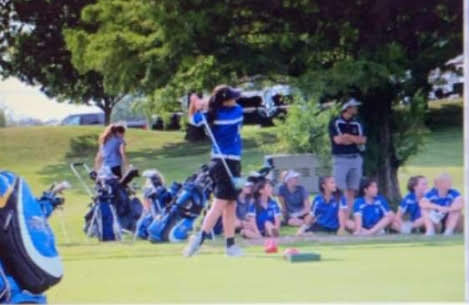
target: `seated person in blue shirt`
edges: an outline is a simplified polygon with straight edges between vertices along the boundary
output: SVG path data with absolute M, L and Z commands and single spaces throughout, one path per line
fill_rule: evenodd
M 291 226 L 300 226 L 304 224 L 304 217 L 309 214 L 310 207 L 309 204 L 308 194 L 304 187 L 300 185 L 298 180 L 299 174 L 292 170 L 290 170 L 283 173 L 282 175 L 283 184 L 279 187 L 278 194 L 278 198 L 282 207 L 284 219 L 283 219 L 285 223 Z
M 462 226 L 462 211 L 464 203 L 462 197 L 458 191 L 452 188 L 452 178 L 447 174 L 442 174 L 434 180 L 434 186 L 424 197 L 420 202 L 420 206 L 426 229 L 426 235 L 435 235 L 435 229 L 441 230 L 444 229 L 444 235 L 452 235 L 455 230 L 458 226 Z
M 250 223 L 248 220 L 248 214 L 250 210 L 250 206 L 252 205 L 253 201 L 253 183 L 250 181 L 246 182 L 237 199 L 236 212 L 236 217 L 235 226 L 236 230 L 240 232 L 243 236 L 243 230 L 248 227 L 249 227 Z
M 267 179 L 263 179 L 254 185 L 254 204 L 252 204 L 248 215 L 251 223 L 251 227 L 244 229 L 244 237 L 249 238 L 276 237 L 278 236 L 281 222 L 281 213 L 278 205 L 276 201 L 272 199 L 273 190 L 273 186 L 271 181 Z
M 305 224 L 301 226 L 296 235 L 301 235 L 307 232 L 317 232 L 336 233 L 342 227 L 353 231 L 354 227 L 354 224 L 352 220 L 348 220 L 344 223 L 341 223 L 339 216 L 339 210 L 347 208 L 347 203 L 345 197 L 340 192 L 337 187 L 334 177 L 330 176 L 326 176 L 319 179 L 319 185 L 320 193 L 315 198 L 313 202 L 311 211 L 309 215 L 305 217 Z
M 353 209 L 355 221 L 355 235 L 371 235 L 384 234 L 384 230 L 389 226 L 390 226 L 394 218 L 394 213 L 391 211 L 387 201 L 383 196 L 378 195 L 378 186 L 376 181 L 368 178 L 364 178 L 361 183 L 359 193 L 359 197 L 355 200 Z
M 412 232 L 412 230 L 422 228 L 424 227 L 424 220 L 421 216 L 421 212 L 419 204 L 420 201 L 428 190 L 428 186 L 427 179 L 423 176 L 413 176 L 408 180 L 407 188 L 409 192 L 402 200 L 400 204 L 392 225 L 393 229 L 401 233 L 408 234 Z M 408 221 L 404 221 L 404 216 L 408 216 Z

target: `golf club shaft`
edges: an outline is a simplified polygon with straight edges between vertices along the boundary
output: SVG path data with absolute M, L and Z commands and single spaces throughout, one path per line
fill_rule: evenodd
M 221 161 L 232 183 L 234 184 L 234 177 L 222 153 L 217 142 L 209 125 L 204 115 L 202 114 L 203 121 L 202 121 L 213 144 L 216 150 L 220 156 Z

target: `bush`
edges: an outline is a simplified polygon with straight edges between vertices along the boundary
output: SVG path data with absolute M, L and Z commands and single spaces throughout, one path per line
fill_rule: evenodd
M 68 158 L 81 158 L 88 157 L 97 153 L 98 147 L 98 135 L 94 134 L 84 135 L 75 137 L 70 140 L 70 149 L 66 156 Z
M 300 97 L 295 97 L 293 105 L 289 108 L 286 120 L 282 121 L 276 121 L 276 126 L 278 126 L 278 142 L 266 148 L 275 153 L 312 153 L 316 155 L 328 165 L 330 158 L 330 142 L 328 132 L 328 125 L 332 116 L 336 114 L 336 108 L 321 109 L 317 99 L 313 98 L 306 100 Z

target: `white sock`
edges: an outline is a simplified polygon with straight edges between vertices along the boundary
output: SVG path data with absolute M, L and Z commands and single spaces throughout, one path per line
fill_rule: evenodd
M 453 235 L 453 229 L 446 229 L 444 233 L 445 236 L 449 236 Z

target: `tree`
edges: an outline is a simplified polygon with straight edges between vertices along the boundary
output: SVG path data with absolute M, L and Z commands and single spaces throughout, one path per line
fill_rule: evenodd
M 4 110 L 0 108 L 0 128 L 5 128 L 7 125 L 7 121 L 6 117 L 5 112 Z
M 421 119 L 426 97 L 429 90 L 428 73 L 451 58 L 461 53 L 462 3 L 458 0 L 365 0 L 339 1 L 243 0 L 216 2 L 205 0 L 138 0 L 129 2 L 122 0 L 101 0 L 83 10 L 83 22 L 89 28 L 67 31 L 67 42 L 83 71 L 97 71 L 103 75 L 105 82 L 117 90 L 130 90 L 149 96 L 148 101 L 158 108 L 165 108 L 190 89 L 199 90 L 212 87 L 217 83 L 235 83 L 241 79 L 260 74 L 274 82 L 282 80 L 298 87 L 303 91 L 307 101 L 320 100 L 340 100 L 348 96 L 354 96 L 365 102 L 362 111 L 369 132 L 369 140 L 366 158 L 367 174 L 377 177 L 384 194 L 394 201 L 400 197 L 397 178 L 397 170 L 418 148 L 423 130 Z M 399 104 L 404 98 L 411 103 L 404 108 Z
M 47 96 L 57 98 L 58 101 L 68 101 L 81 104 L 94 104 L 104 111 L 106 124 L 109 124 L 112 109 L 122 99 L 123 94 L 104 90 L 102 75 L 95 71 L 88 71 L 81 75 L 71 62 L 71 55 L 65 46 L 65 42 L 62 32 L 64 28 L 81 27 L 80 15 L 82 8 L 89 4 L 95 3 L 95 0 L 52 1 L 44 0 L 2 0 L 0 4 L 0 72 L 3 77 L 15 77 L 31 85 L 39 85 L 41 89 Z

